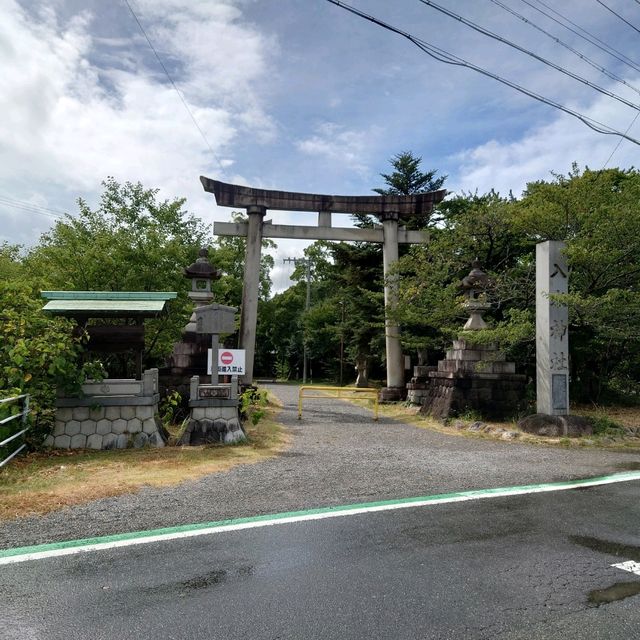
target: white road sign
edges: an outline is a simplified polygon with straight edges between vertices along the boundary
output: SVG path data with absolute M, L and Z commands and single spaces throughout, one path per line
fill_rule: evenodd
M 245 355 L 246 351 L 243 349 L 230 349 L 220 348 L 218 351 L 218 374 L 236 376 L 244 375 L 245 371 Z M 210 348 L 208 351 L 207 374 L 211 375 L 212 371 L 212 351 Z

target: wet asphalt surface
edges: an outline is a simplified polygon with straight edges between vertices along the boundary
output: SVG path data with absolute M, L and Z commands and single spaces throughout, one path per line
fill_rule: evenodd
M 628 560 L 640 562 L 640 480 L 625 483 L 551 493 L 512 496 L 375 513 L 237 531 L 0 566 L 0 592 L 4 595 L 0 616 L 1 637 L 10 640 L 135 640 L 146 637 L 161 640 L 409 639 L 432 640 L 633 640 L 640 637 L 640 576 L 611 566 Z
M 637 467 L 640 457 L 637 453 L 592 449 L 563 449 L 509 442 L 474 439 L 433 432 L 382 418 L 376 424 L 370 411 L 333 399 L 309 400 L 302 421 L 297 420 L 297 387 L 281 385 L 267 387 L 286 404 L 279 418 L 291 436 L 291 446 L 280 455 L 260 463 L 241 466 L 174 487 L 157 489 L 147 488 L 135 494 L 100 500 L 40 517 L 28 517 L 0 524 L 0 549 L 50 542 L 310 508 L 458 491 L 563 480 L 602 475 Z

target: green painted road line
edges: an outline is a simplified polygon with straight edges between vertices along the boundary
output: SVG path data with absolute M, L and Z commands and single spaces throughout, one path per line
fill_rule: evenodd
M 499 497 L 568 490 L 588 486 L 594 486 L 640 480 L 640 472 L 624 472 L 618 474 L 560 482 L 473 490 L 433 495 L 320 508 L 211 522 L 192 524 L 91 538 L 80 539 L 9 549 L 0 551 L 0 565 L 98 550 L 185 538 L 274 525 L 300 522 L 383 511 Z

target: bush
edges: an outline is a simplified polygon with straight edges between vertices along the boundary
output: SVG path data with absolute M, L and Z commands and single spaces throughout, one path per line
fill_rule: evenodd
M 251 387 L 240 395 L 240 416 L 243 421 L 249 420 L 253 426 L 257 425 L 264 416 L 266 407 L 268 404 L 268 392 L 265 390 L 261 390 Z
M 40 445 L 52 429 L 55 418 L 55 401 L 57 389 L 70 393 L 77 393 L 86 377 L 99 377 L 102 373 L 99 363 L 90 361 L 81 365 L 82 339 L 72 335 L 74 323 L 65 319 L 51 317 L 42 312 L 43 303 L 37 291 L 26 281 L 0 282 L 0 396 L 8 397 L 26 393 L 30 394 L 31 414 L 30 418 L 31 428 L 27 440 L 32 447 Z

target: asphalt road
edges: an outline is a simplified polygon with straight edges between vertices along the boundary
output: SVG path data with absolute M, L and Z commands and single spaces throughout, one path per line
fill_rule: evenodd
M 551 639 L 639 639 L 640 633 L 640 577 L 610 565 L 629 560 L 640 562 L 640 480 L 562 492 L 503 497 L 274 526 L 26 562 L 0 567 L 0 637 L 13 640 L 138 639 L 361 639 L 381 638 L 522 640 Z

